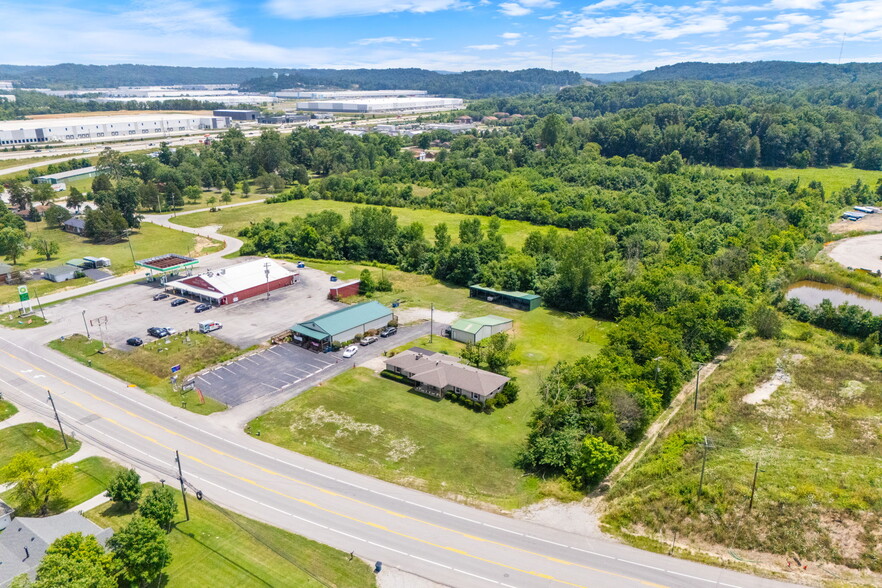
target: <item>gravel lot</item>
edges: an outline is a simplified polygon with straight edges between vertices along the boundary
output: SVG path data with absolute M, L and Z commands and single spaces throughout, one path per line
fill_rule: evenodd
M 851 268 L 859 268 L 874 271 L 882 270 L 882 260 L 880 256 L 882 252 L 882 234 L 873 234 L 863 236 L 843 239 L 833 243 L 825 250 L 828 256 L 842 265 Z

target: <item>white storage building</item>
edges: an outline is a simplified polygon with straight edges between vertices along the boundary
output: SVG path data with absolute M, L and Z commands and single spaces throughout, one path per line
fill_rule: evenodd
M 186 114 L 156 114 L 79 117 L 24 120 L 0 121 L 0 145 L 9 145 L 63 141 L 89 140 L 164 135 L 177 132 L 228 128 L 230 119 L 222 117 Z
M 418 90 L 388 89 L 390 90 L 334 90 L 312 91 L 283 90 L 276 93 L 276 96 L 282 98 L 294 98 L 314 100 L 344 100 L 364 98 L 380 98 L 414 96 L 426 96 L 428 91 Z
M 368 98 L 356 100 L 341 100 L 298 102 L 296 107 L 300 110 L 327 112 L 354 113 L 410 112 L 449 110 L 459 109 L 463 108 L 463 100 L 458 98 L 412 97 L 405 97 L 401 98 Z

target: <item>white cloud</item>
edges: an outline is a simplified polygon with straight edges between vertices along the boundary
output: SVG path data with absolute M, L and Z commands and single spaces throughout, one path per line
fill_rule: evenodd
M 431 40 L 428 38 L 421 38 L 417 37 L 409 38 L 404 37 L 384 36 L 386 37 L 365 38 L 353 42 L 353 44 L 360 45 L 391 44 L 408 44 L 415 46 L 425 41 Z
M 500 45 L 496 44 L 481 44 L 479 45 L 472 45 L 465 47 L 468 49 L 483 51 L 494 50 L 500 48 Z
M 522 38 L 522 33 L 512 32 L 505 32 L 498 36 L 501 38 L 511 40 L 516 40 Z
M 291 19 L 303 19 L 326 18 L 345 16 L 360 16 L 403 12 L 426 13 L 457 8 L 461 6 L 459 0 L 268 0 L 266 7 L 268 11 L 275 15 Z
M 499 3 L 499 11 L 508 16 L 517 17 L 526 15 L 531 13 L 532 9 L 525 7 L 520 4 L 512 2 Z
M 772 0 L 771 7 L 775 9 L 786 10 L 792 9 L 805 10 L 813 10 L 822 8 L 825 0 Z
M 601 1 L 584 7 L 582 12 L 595 12 L 626 5 L 634 4 L 640 0 L 601 0 Z
M 882 39 L 882 3 L 877 0 L 861 0 L 857 1 L 840 3 L 832 9 L 827 18 L 822 21 L 823 27 L 832 33 L 848 34 L 850 40 L 875 40 Z

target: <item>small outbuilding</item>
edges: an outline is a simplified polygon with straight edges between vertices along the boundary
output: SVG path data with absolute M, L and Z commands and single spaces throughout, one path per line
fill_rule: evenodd
M 299 323 L 291 328 L 293 342 L 303 347 L 316 351 L 325 351 L 333 342 L 344 343 L 352 340 L 358 335 L 362 335 L 369 331 L 376 331 L 388 325 L 395 319 L 394 315 L 390 309 L 376 301 L 370 301 L 335 310 L 311 320 Z
M 360 280 L 350 281 L 330 287 L 328 298 L 335 301 L 347 297 L 356 295 L 359 293 L 360 285 Z
M 14 271 L 12 266 L 4 263 L 0 263 L 0 283 L 11 283 L 13 276 L 13 271 Z
M 80 271 L 80 268 L 70 265 L 62 265 L 45 270 L 44 275 L 45 279 L 54 282 L 62 282 L 72 280 L 76 278 L 76 274 Z
M 488 315 L 470 319 L 460 319 L 451 324 L 450 331 L 450 335 L 451 339 L 468 344 L 474 344 L 486 338 L 498 333 L 506 331 L 512 328 L 513 321 L 510 319 L 493 315 Z
M 528 311 L 533 310 L 541 306 L 542 300 L 541 296 L 515 291 L 502 291 L 484 287 L 480 285 L 471 285 L 469 288 L 470 296 L 498 304 L 501 304 L 519 310 Z

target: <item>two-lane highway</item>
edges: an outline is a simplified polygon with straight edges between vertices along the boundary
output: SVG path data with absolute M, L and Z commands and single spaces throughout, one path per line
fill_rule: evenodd
M 175 477 L 174 450 L 180 451 L 186 484 L 218 504 L 371 560 L 376 560 L 451 586 L 578 586 L 595 588 L 637 586 L 682 586 L 773 587 L 782 583 L 668 557 L 489 513 L 344 470 L 256 440 L 238 431 L 228 431 L 213 420 L 178 409 L 110 377 L 94 371 L 40 345 L 39 329 L 28 332 L 0 331 L 0 387 L 9 400 L 45 413 L 46 390 L 51 388 L 65 427 L 85 442 L 95 443 L 118 456 L 120 460 L 170 480 Z

